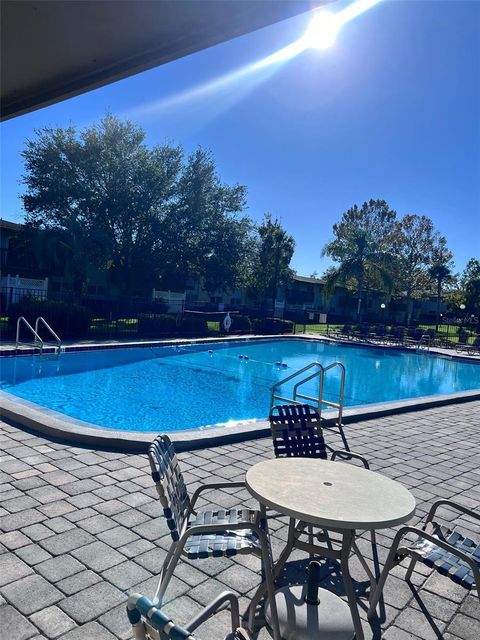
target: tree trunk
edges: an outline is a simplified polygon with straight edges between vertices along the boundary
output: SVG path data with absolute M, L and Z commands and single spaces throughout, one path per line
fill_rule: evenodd
M 363 277 L 358 280 L 358 294 L 357 315 L 357 320 L 360 324 L 361 323 L 363 314 L 362 301 L 363 303 Z
M 438 333 L 439 324 L 440 316 L 440 302 L 441 298 L 442 282 L 439 280 L 437 283 L 437 293 L 436 314 L 436 332 Z

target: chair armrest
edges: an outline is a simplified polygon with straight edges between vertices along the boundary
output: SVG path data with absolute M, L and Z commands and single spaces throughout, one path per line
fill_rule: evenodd
M 470 566 L 476 579 L 475 582 L 478 583 L 478 579 L 480 572 L 475 562 L 472 558 L 453 546 L 442 540 L 416 527 L 405 527 L 400 529 L 392 546 L 392 550 L 396 541 L 398 543 L 401 537 L 407 533 L 411 532 L 416 534 L 423 539 L 428 541 L 435 545 L 456 556 Z M 398 547 L 397 553 L 414 553 L 407 547 Z
M 238 597 L 231 591 L 225 591 L 220 594 L 212 601 L 204 607 L 202 611 L 189 621 L 185 628 L 192 633 L 196 629 L 212 615 L 216 613 L 226 602 L 230 603 L 231 612 L 232 632 L 234 632 L 236 628 L 240 626 L 239 609 Z
M 462 505 L 447 499 L 442 499 L 435 502 L 432 506 L 428 514 L 425 525 L 433 521 L 436 512 L 439 507 L 445 505 L 449 506 L 451 508 L 469 516 L 475 519 L 480 520 L 480 513 L 477 513 L 466 507 Z
M 202 485 L 195 490 L 190 500 L 190 505 L 192 509 L 198 498 L 204 491 L 208 490 L 226 488 L 240 488 L 245 487 L 245 481 L 232 482 L 224 481 L 226 482 L 211 483 L 207 483 Z
M 338 458 L 339 458 L 347 461 L 353 459 L 359 460 L 363 465 L 365 469 L 369 470 L 370 468 L 368 461 L 362 456 L 353 452 L 348 451 L 344 450 L 335 450 L 332 452 L 331 459 L 333 461 Z

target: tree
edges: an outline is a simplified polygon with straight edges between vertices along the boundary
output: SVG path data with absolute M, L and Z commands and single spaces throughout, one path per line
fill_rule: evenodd
M 339 223 L 333 226 L 334 238 L 324 248 L 322 254 L 330 257 L 340 265 L 330 268 L 325 277 L 324 297 L 328 300 L 338 284 L 353 284 L 358 296 L 357 313 L 357 320 L 361 322 L 363 311 L 363 301 L 368 287 L 381 286 L 388 292 L 393 288 L 392 270 L 394 262 L 393 249 L 396 226 L 396 212 L 390 209 L 385 200 L 371 200 L 360 207 L 355 205 L 344 213 Z
M 473 314 L 477 316 L 480 315 L 480 260 L 473 258 L 471 258 L 467 263 L 464 270 L 461 275 L 459 280 L 467 313 Z
M 434 246 L 432 252 L 432 256 L 431 265 L 429 269 L 429 274 L 435 289 L 437 302 L 436 303 L 436 328 L 437 332 L 440 319 L 440 304 L 443 290 L 445 285 L 452 284 L 455 282 L 455 276 L 453 272 L 453 255 L 447 246 L 446 238 L 437 233 L 434 240 Z
M 147 288 L 151 286 L 152 274 L 151 259 L 160 235 L 162 222 L 174 197 L 176 183 L 182 162 L 182 151 L 179 147 L 159 146 L 148 149 L 144 141 L 145 133 L 129 121 L 122 122 L 108 114 L 98 123 L 78 134 L 73 127 L 37 131 L 37 139 L 28 142 L 23 153 L 26 171 L 24 179 L 27 189 L 23 199 L 27 222 L 42 228 L 64 230 L 77 246 L 81 246 L 84 262 L 109 270 L 113 280 L 126 297 L 131 296 L 134 285 L 140 282 Z
M 169 216 L 165 223 L 165 234 L 171 241 L 161 246 L 162 280 L 165 287 L 183 287 L 189 275 L 196 275 L 203 279 L 207 291 L 212 292 L 217 289 L 233 289 L 239 284 L 243 270 L 243 265 L 250 241 L 252 224 L 248 218 L 238 216 L 246 207 L 246 187 L 239 185 L 229 186 L 222 183 L 216 172 L 215 162 L 209 152 L 199 149 L 191 154 L 178 180 L 176 199 Z
M 406 324 L 410 325 L 413 298 L 427 290 L 429 283 L 429 274 L 428 270 L 431 264 L 435 236 L 435 232 L 432 220 L 425 216 L 407 214 L 398 223 L 395 245 L 395 252 L 398 259 L 398 270 L 397 275 L 400 291 L 404 294 L 407 305 L 406 316 Z
M 165 144 L 147 147 L 143 130 L 130 122 L 107 115 L 98 123 L 78 133 L 74 127 L 38 130 L 36 139 L 28 141 L 24 150 L 26 191 L 23 199 L 27 222 L 39 229 L 49 229 L 64 233 L 76 255 L 81 257 L 83 271 L 77 268 L 77 275 L 85 280 L 88 263 L 109 272 L 111 279 L 127 301 L 138 291 L 145 294 L 159 281 L 164 286 L 183 286 L 190 274 L 205 278 L 209 287 L 231 287 L 237 281 L 245 245 L 248 241 L 248 222 L 236 216 L 245 208 L 245 188 L 239 185 L 227 186 L 219 180 L 212 155 L 200 148 L 185 161 L 182 147 Z
M 258 228 L 258 237 L 257 246 L 252 266 L 252 285 L 263 302 L 269 296 L 272 300 L 272 307 L 274 312 L 278 291 L 278 287 L 287 283 L 294 273 L 290 266 L 295 247 L 295 240 L 282 226 L 278 218 L 274 219 L 270 213 L 266 213 L 261 224 Z

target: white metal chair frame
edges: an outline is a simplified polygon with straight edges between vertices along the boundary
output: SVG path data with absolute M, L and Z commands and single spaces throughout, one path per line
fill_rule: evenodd
M 368 616 L 372 617 L 375 613 L 377 605 L 381 597 L 384 586 L 388 576 L 393 567 L 398 563 L 396 559 L 400 560 L 407 556 L 412 557 L 405 578 L 409 581 L 417 561 L 425 561 L 425 557 L 415 551 L 415 542 L 410 546 L 400 546 L 403 539 L 407 534 L 412 533 L 418 536 L 417 542 L 423 540 L 451 555 L 455 556 L 471 570 L 473 577 L 472 589 L 476 588 L 478 597 L 480 601 L 480 568 L 476 561 L 470 556 L 432 534 L 435 515 L 439 507 L 447 506 L 461 513 L 480 521 L 480 515 L 464 506 L 447 499 L 442 499 L 432 505 L 423 528 L 408 526 L 402 527 L 396 534 L 374 593 L 370 601 Z M 434 564 L 433 569 L 438 571 Z

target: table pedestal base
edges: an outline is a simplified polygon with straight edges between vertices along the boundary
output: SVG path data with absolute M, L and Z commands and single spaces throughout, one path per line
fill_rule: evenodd
M 275 599 L 277 607 L 280 633 L 282 640 L 353 640 L 355 633 L 349 606 L 341 599 L 329 591 L 322 589 L 318 589 L 319 605 L 307 604 L 304 599 L 306 594 L 306 586 L 294 586 L 292 587 L 284 587 L 276 592 Z M 265 609 L 265 619 L 270 625 L 271 619 L 271 614 L 268 600 Z

